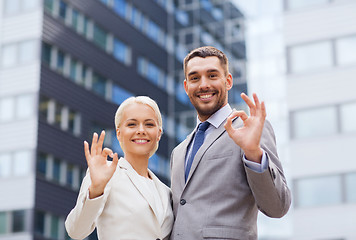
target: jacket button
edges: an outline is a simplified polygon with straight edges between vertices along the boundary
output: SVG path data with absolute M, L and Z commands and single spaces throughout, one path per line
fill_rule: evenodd
M 186 204 L 186 200 L 185 199 L 181 199 L 180 202 L 181 205 L 185 205 Z

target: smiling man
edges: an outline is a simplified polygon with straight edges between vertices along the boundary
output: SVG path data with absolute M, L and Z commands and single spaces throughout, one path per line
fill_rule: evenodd
M 171 185 L 173 197 L 173 208 L 175 220 L 171 236 L 171 240 L 210 239 L 244 239 L 253 240 L 257 239 L 257 217 L 258 209 L 266 215 L 275 218 L 279 218 L 285 215 L 290 207 L 291 199 L 281 164 L 278 158 L 274 133 L 270 123 L 265 120 L 266 113 L 264 102 L 260 102 L 256 94 L 253 94 L 253 102 L 246 94 L 241 94 L 242 99 L 246 102 L 250 110 L 250 117 L 243 111 L 232 110 L 228 102 L 228 91 L 233 87 L 233 80 L 228 68 L 228 60 L 224 53 L 213 47 L 201 47 L 190 52 L 184 60 L 184 71 L 185 75 L 184 86 L 185 90 L 197 112 L 197 126 L 187 138 L 173 150 L 171 158 Z

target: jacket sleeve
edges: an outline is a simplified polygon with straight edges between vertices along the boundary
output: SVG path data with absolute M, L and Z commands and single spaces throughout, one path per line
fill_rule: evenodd
M 245 166 L 248 181 L 258 207 L 261 212 L 270 217 L 277 218 L 283 217 L 288 212 L 291 202 L 291 194 L 286 181 L 281 163 L 280 163 L 277 152 L 275 136 L 271 124 L 266 120 L 264 127 L 260 143 L 261 147 L 267 154 L 268 167 L 263 173 L 258 173 Z
M 102 212 L 106 201 L 109 189 L 110 188 L 106 187 L 102 196 L 93 199 L 89 199 L 89 187 L 91 183 L 90 179 L 89 170 L 83 180 L 77 200 L 75 207 L 71 211 L 67 217 L 65 223 L 65 227 L 67 231 L 69 236 L 74 239 L 83 239 L 89 235 L 94 231 L 96 225 L 96 221 Z

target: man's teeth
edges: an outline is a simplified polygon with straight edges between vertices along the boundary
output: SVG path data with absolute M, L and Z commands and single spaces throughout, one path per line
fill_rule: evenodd
M 206 99 L 211 97 L 213 95 L 211 94 L 207 94 L 205 95 L 201 95 L 200 98 L 202 99 Z

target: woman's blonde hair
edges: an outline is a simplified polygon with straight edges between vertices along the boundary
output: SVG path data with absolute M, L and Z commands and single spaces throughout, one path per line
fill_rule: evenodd
M 115 126 L 116 132 L 120 126 L 123 113 L 126 108 L 127 107 L 135 103 L 143 104 L 148 106 L 152 108 L 156 116 L 158 123 L 159 131 L 160 129 L 162 135 L 163 131 L 162 124 L 162 119 L 161 114 L 159 108 L 157 104 L 154 100 L 147 96 L 138 96 L 134 97 L 130 97 L 125 100 L 118 108 L 115 115 Z M 150 158 L 157 150 L 159 145 L 159 141 L 158 140 L 155 148 L 154 148 L 150 154 Z

